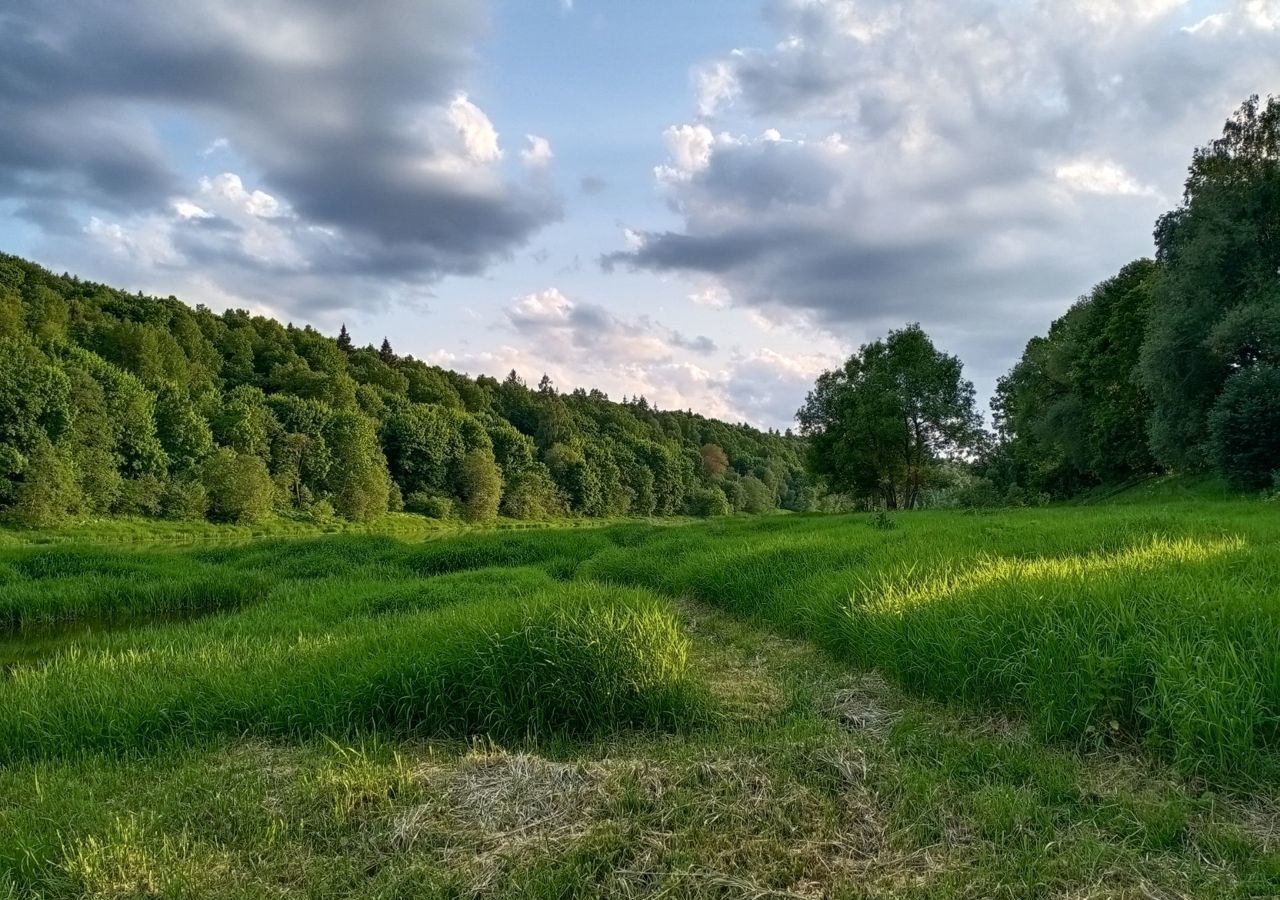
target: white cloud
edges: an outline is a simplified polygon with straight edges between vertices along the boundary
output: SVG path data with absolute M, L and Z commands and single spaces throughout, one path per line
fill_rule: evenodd
M 462 139 L 466 154 L 474 162 L 484 164 L 495 162 L 502 158 L 503 152 L 500 146 L 498 133 L 488 116 L 477 106 L 471 102 L 465 92 L 458 92 L 448 106 L 448 117 Z
M 1256 27 L 1270 31 L 1280 28 L 1280 0 L 1247 0 L 1244 4 L 1244 12 L 1249 21 Z
M 664 133 L 664 138 L 675 166 L 662 166 L 657 169 L 660 176 L 676 180 L 686 180 L 691 175 L 706 168 L 709 162 L 716 138 L 712 131 L 703 124 L 686 124 L 669 127 Z
M 677 229 L 644 231 L 603 263 L 684 275 L 698 295 L 707 277 L 726 287 L 732 305 L 760 311 L 759 325 L 799 312 L 833 335 L 874 335 L 919 320 L 943 347 L 969 361 L 980 390 L 990 389 L 1026 342 L 1077 296 L 1135 257 L 1151 254 L 1151 224 L 1178 195 L 1192 149 L 1216 136 L 1229 112 L 1260 86 L 1280 83 L 1280 59 L 1271 29 L 1280 0 L 1239 0 L 1222 11 L 1176 0 L 1098 0 L 993 4 L 982 0 L 770 0 L 765 17 L 780 37 L 771 47 L 734 49 L 696 69 L 692 97 L 700 118 L 665 129 L 668 158 L 654 168 L 657 184 L 683 223 Z
M 234 216 L 242 212 L 256 218 L 269 219 L 290 214 L 274 196 L 261 190 L 246 191 L 239 175 L 228 171 L 212 177 L 204 177 L 199 180 L 200 196 L 210 201 L 210 207 Z
M 525 165 L 532 169 L 544 169 L 550 165 L 554 155 L 550 143 L 546 138 L 531 134 L 526 136 L 527 145 L 521 152 L 521 158 Z
M 695 74 L 696 96 L 699 113 L 704 116 L 713 116 L 723 104 L 730 101 L 742 91 L 731 66 L 726 61 L 717 61 L 698 70 Z
M 220 137 L 213 140 L 200 154 L 203 157 L 208 157 L 216 153 L 230 149 L 230 143 L 228 139 L 224 137 Z
M 1140 184 L 1118 163 L 1105 159 L 1078 159 L 1055 167 L 1055 177 L 1071 190 L 1094 194 L 1130 196 L 1155 195 L 1154 187 Z

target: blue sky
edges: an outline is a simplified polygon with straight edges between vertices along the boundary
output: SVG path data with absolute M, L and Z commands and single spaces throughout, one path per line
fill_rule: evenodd
M 337 0 L 167 3 L 152 0 L 86 5 L 11 0 L 0 16 L 0 248 L 107 283 L 221 307 L 245 307 L 333 332 L 344 321 L 357 338 L 473 373 L 551 375 L 560 387 L 589 386 L 755 424 L 785 427 L 815 375 L 867 340 L 915 320 L 964 361 L 984 400 L 1028 338 L 1128 260 L 1150 253 L 1153 219 L 1176 202 L 1187 160 L 1245 97 L 1280 85 L 1280 0 L 1011 0 L 771 0 L 752 2 L 644 0 L 385 0 L 352 6 Z

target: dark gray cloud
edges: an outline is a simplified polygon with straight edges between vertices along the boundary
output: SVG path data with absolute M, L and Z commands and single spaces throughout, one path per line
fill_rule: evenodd
M 597 195 L 604 192 L 608 187 L 608 182 L 604 179 L 597 176 L 588 175 L 580 179 L 580 189 L 583 194 L 588 195 Z
M 487 5 L 466 0 L 385 0 L 361 5 L 335 0 L 218 0 L 184 3 L 151 0 L 66 4 L 12 0 L 0 8 L 0 194 L 35 209 L 61 203 L 64 214 L 27 217 L 64 233 L 71 204 L 131 228 L 134 251 L 164 243 L 162 217 L 169 220 L 168 248 L 193 264 L 218 262 L 229 288 L 256 272 L 427 280 L 449 273 L 475 274 L 524 244 L 539 227 L 560 216 L 560 202 L 545 180 L 504 175 L 496 131 L 483 112 L 460 92 L 487 22 Z M 181 163 L 172 158 L 168 140 L 175 132 L 217 134 L 243 168 L 247 204 L 258 190 L 286 212 L 237 221 L 205 210 L 174 219 L 174 201 L 201 202 Z M 279 253 L 259 252 L 274 242 Z
M 1216 135 L 1229 112 L 1250 93 L 1274 89 L 1280 78 L 1280 3 L 1224 1 L 1215 8 L 1173 0 L 1084 0 L 1078 3 L 991 4 L 985 0 L 771 0 L 765 12 L 779 39 L 767 49 L 739 48 L 699 69 L 697 121 L 668 129 L 669 160 L 656 171 L 669 204 L 684 220 L 679 230 L 634 233 L 629 249 L 603 256 L 602 264 L 717 278 L 736 304 L 807 317 L 851 344 L 907 321 L 919 321 L 968 360 L 981 389 L 988 389 L 1029 338 L 1089 286 L 1151 248 L 1151 226 L 1159 213 L 1176 203 L 1191 149 Z

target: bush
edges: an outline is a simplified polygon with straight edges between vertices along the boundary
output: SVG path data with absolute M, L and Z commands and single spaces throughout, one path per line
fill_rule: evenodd
M 208 496 L 210 518 L 216 521 L 247 523 L 263 520 L 271 511 L 275 487 L 265 464 L 260 458 L 223 447 L 213 454 L 203 463 L 201 479 Z
M 112 511 L 125 515 L 154 516 L 159 514 L 165 487 L 165 481 L 152 473 L 121 481 Z
M 436 519 L 448 519 L 455 516 L 455 504 L 452 498 L 424 491 L 416 491 L 409 494 L 404 501 L 404 507 L 405 511 Z
M 13 506 L 8 514 L 19 524 L 35 527 L 57 524 L 80 511 L 82 496 L 74 463 L 68 454 L 45 439 L 40 439 L 27 457 Z
M 868 523 L 877 530 L 892 530 L 898 526 L 895 520 L 885 509 L 875 510 Z
M 462 515 L 467 522 L 488 522 L 496 520 L 502 493 L 502 476 L 491 451 L 476 449 L 467 453 L 460 464 L 458 479 L 459 491 L 462 501 Z
M 774 498 L 772 492 L 766 484 L 758 478 L 751 474 L 741 479 L 738 486 L 738 509 L 749 514 L 760 514 L 774 508 Z
M 1216 464 L 1224 476 L 1235 485 L 1250 489 L 1262 489 L 1270 483 L 1280 458 L 1280 368 L 1261 363 L 1233 374 L 1227 381 L 1209 416 L 1211 446 Z
M 201 481 L 193 477 L 180 477 L 169 480 L 160 498 L 160 515 L 167 519 L 176 520 L 199 520 L 207 515 L 209 504 L 208 492 Z
M 503 496 L 500 508 L 503 514 L 514 519 L 533 520 L 563 517 L 568 515 L 568 504 L 550 476 L 545 466 L 538 464 L 524 469 L 520 474 L 508 480 Z
M 333 523 L 336 518 L 336 513 L 334 507 L 329 501 L 321 499 L 310 504 L 307 510 L 307 519 L 314 524 L 321 525 L 327 525 Z
M 691 498 L 689 507 L 691 515 L 709 517 L 729 515 L 732 511 L 729 501 L 722 489 L 714 486 L 698 489 Z

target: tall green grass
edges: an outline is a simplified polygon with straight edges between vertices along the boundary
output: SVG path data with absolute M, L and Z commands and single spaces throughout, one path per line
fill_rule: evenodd
M 1047 740 L 1141 743 L 1208 777 L 1273 776 L 1280 742 L 1280 516 L 1272 503 L 1172 501 L 970 514 L 937 511 L 898 516 L 896 529 L 871 528 L 867 516 L 785 516 L 679 525 L 470 533 L 415 543 L 367 534 L 178 549 L 28 545 L 0 550 L 0 626 L 11 642 L 42 623 L 111 622 L 133 627 L 51 643 L 41 663 L 24 655 L 0 686 L 0 751 L 28 756 L 56 747 L 137 748 L 180 736 L 374 729 L 518 733 L 676 719 L 685 664 L 669 599 L 692 597 L 812 640 L 857 666 L 879 669 L 906 687 L 941 699 L 1019 713 Z M 520 643 L 560 634 L 604 655 L 589 663 L 577 644 Z M 593 620 L 608 634 L 633 636 L 635 652 L 589 631 Z M 164 622 L 194 612 L 208 614 L 197 622 Z M 628 695 L 620 682 L 650 685 Z
M 931 513 L 900 516 L 895 530 L 870 529 L 866 517 L 792 518 L 765 523 L 737 522 L 661 535 L 637 550 L 614 548 L 585 563 L 579 573 L 602 581 L 645 586 L 669 595 L 694 597 L 814 640 L 858 666 L 879 669 L 905 686 L 937 698 L 1018 712 L 1046 739 L 1086 742 L 1140 742 L 1178 761 L 1187 771 L 1223 780 L 1239 776 L 1274 777 L 1280 741 L 1280 514 L 1269 504 L 1234 502 L 1012 511 L 986 515 Z
M 58 756 L 85 750 L 125 753 L 144 752 L 172 742 L 246 733 L 281 736 L 370 732 L 516 736 L 554 732 L 579 733 L 627 725 L 672 726 L 695 712 L 699 699 L 688 674 L 687 643 L 667 602 L 641 591 L 583 584 L 542 591 L 513 599 L 477 599 L 440 609 L 351 619 L 311 633 L 263 635 L 214 623 L 170 627 L 108 639 L 90 649 L 74 647 L 38 665 L 16 668 L 0 685 L 0 761 Z

